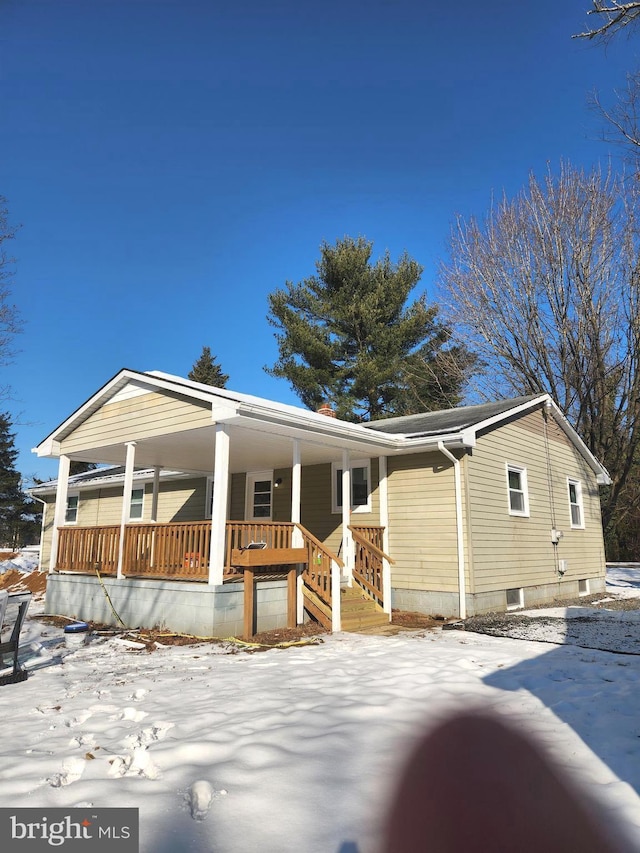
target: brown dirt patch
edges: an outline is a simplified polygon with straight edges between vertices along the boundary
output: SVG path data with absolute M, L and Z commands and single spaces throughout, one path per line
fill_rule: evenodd
M 38 571 L 30 572 L 21 572 L 18 570 L 12 569 L 8 571 L 0 574 L 0 589 L 5 589 L 16 592 L 28 590 L 32 592 L 36 598 L 40 598 L 44 596 L 46 589 L 47 577 L 47 573 Z
M 445 617 L 437 616 L 432 616 L 417 612 L 394 610 L 393 609 L 391 623 L 405 628 L 430 629 L 441 627 L 449 621 Z

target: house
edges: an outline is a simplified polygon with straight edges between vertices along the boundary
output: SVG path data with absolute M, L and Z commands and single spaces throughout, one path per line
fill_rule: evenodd
M 45 503 L 41 563 L 49 570 L 47 610 L 100 622 L 172 629 L 205 636 L 225 636 L 299 623 L 310 616 L 337 631 L 389 620 L 392 607 L 451 617 L 529 605 L 604 590 L 605 561 L 598 486 L 610 482 L 607 474 L 547 394 L 358 424 L 339 421 L 330 410 L 318 413 L 160 373 L 122 369 L 34 449 L 39 456 L 59 458 L 58 480 L 35 487 L 31 493 Z M 103 466 L 80 475 L 68 476 L 73 459 Z

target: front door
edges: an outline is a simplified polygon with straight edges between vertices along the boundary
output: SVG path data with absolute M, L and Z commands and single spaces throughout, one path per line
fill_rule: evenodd
M 250 472 L 246 476 L 246 490 L 245 521 L 271 521 L 272 515 L 273 471 Z

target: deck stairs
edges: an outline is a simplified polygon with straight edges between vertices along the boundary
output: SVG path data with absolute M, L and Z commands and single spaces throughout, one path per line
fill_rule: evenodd
M 341 615 L 342 631 L 355 632 L 363 629 L 377 627 L 389 624 L 389 616 L 355 581 L 352 587 L 345 586 L 341 587 Z
M 353 586 L 342 586 L 340 595 L 341 615 L 341 631 L 355 632 L 368 628 L 372 628 L 389 624 L 389 616 L 355 581 Z M 332 615 L 331 606 L 325 602 L 312 590 L 305 586 L 303 587 L 304 605 L 309 614 L 327 629 L 331 630 L 331 621 Z

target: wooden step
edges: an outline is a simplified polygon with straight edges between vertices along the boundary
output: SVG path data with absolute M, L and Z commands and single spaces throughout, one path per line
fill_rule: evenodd
M 341 622 L 342 630 L 348 632 L 355 632 L 365 628 L 380 627 L 389 624 L 389 616 L 382 612 L 372 612 L 367 612 L 352 614 L 341 614 Z
M 342 587 L 341 592 L 341 626 L 343 631 L 356 631 L 368 628 L 382 626 L 389 623 L 389 616 L 359 587 L 355 585 L 351 587 Z

